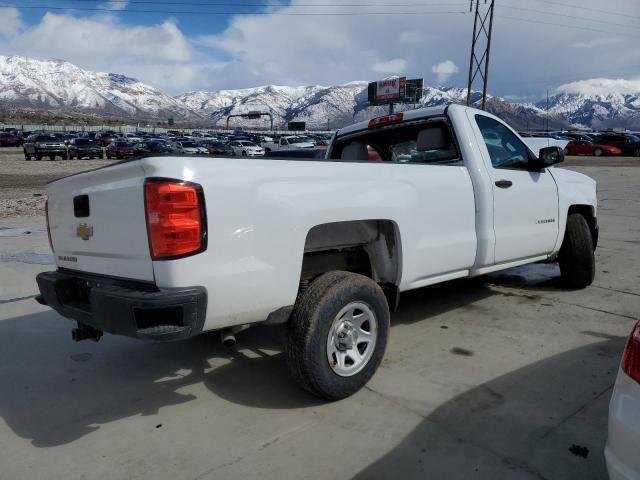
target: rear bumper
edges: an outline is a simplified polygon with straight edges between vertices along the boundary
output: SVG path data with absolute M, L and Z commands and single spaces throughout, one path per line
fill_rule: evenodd
M 207 297 L 206 290 L 202 287 L 192 287 L 159 291 L 154 285 L 68 271 L 42 272 L 36 278 L 40 292 L 38 301 L 49 306 L 63 316 L 103 332 L 154 341 L 170 341 L 184 339 L 200 333 L 205 320 Z

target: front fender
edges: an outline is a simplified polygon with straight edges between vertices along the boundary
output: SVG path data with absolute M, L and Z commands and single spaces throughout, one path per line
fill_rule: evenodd
M 596 181 L 586 175 L 574 171 L 557 168 L 550 168 L 549 171 L 552 175 L 556 183 L 558 189 L 559 205 L 559 232 L 554 251 L 555 254 L 559 250 L 563 240 L 569 209 L 573 206 L 578 206 L 589 207 L 594 219 L 597 217 L 597 194 Z

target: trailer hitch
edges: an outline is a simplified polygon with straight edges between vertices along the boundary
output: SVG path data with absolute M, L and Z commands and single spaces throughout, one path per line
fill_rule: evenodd
M 86 325 L 78 323 L 78 327 L 72 329 L 72 339 L 77 342 L 89 339 L 98 342 L 103 335 L 103 332 Z

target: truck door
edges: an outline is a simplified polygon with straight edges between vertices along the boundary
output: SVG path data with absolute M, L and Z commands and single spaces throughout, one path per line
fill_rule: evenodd
M 536 171 L 531 170 L 529 161 L 532 155 L 529 149 L 511 129 L 501 122 L 491 117 L 480 114 L 473 114 L 473 119 L 478 127 L 485 148 L 480 147 L 492 181 L 493 197 L 495 242 L 495 263 L 498 264 L 551 253 L 556 243 L 558 232 L 558 195 L 556 183 L 547 169 Z

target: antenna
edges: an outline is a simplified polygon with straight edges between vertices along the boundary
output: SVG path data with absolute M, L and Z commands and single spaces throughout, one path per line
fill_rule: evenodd
M 482 80 L 482 95 L 481 108 L 485 110 L 490 51 L 492 31 L 492 26 L 495 0 L 490 0 L 488 8 L 481 13 L 480 0 L 470 0 L 470 13 L 473 9 L 473 5 L 475 1 L 475 12 L 469 68 L 467 92 L 467 105 L 471 105 L 471 95 L 472 87 L 477 76 Z M 487 0 L 484 0 L 484 5 L 487 5 Z M 483 37 L 484 41 L 478 41 Z

